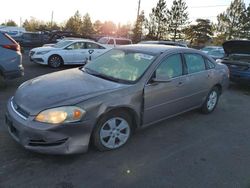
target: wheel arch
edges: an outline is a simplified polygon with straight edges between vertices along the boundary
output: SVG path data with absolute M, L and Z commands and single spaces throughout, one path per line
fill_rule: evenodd
M 100 119 L 104 116 L 110 113 L 119 111 L 122 112 L 129 114 L 129 116 L 131 116 L 132 123 L 132 127 L 133 131 L 137 129 L 140 125 L 140 120 L 139 116 L 133 108 L 126 106 L 119 106 L 117 107 L 109 107 L 100 115 L 99 116 L 95 124 L 97 124 Z
M 64 60 L 62 56 L 60 54 L 56 53 L 49 55 L 47 62 L 48 61 L 47 63 L 49 64 L 50 57 L 51 59 L 53 56 L 57 56 L 61 58 L 62 62 L 62 64 L 64 64 Z
M 219 93 L 221 96 L 222 92 L 222 85 L 219 83 L 218 83 L 213 86 L 217 88 L 218 88 Z

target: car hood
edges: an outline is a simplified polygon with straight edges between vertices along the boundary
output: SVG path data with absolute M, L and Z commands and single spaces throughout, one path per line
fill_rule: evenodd
M 47 51 L 58 50 L 58 48 L 55 48 L 51 46 L 47 46 L 49 47 L 42 47 L 34 48 L 30 51 L 40 52 Z
M 115 90 L 122 88 L 129 87 L 129 85 L 114 82 L 102 79 L 86 73 L 78 69 L 71 69 L 69 70 L 61 71 L 54 73 L 49 74 L 35 78 L 26 82 L 19 87 L 14 96 L 15 103 L 31 115 L 35 115 L 44 109 L 56 107 L 66 105 L 73 105 L 86 100 L 93 97 Z
M 232 54 L 250 54 L 250 41 L 246 40 L 230 40 L 232 41 L 227 41 L 223 43 L 223 47 L 225 52 L 225 54 L 229 55 Z

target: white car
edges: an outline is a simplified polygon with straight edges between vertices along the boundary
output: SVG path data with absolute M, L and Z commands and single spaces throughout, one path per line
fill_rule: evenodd
M 99 56 L 109 50 L 111 48 L 107 48 L 101 44 L 95 42 L 90 40 L 82 39 L 77 40 L 75 39 L 71 39 L 69 40 L 62 40 L 53 46 L 47 47 L 41 47 L 32 49 L 29 54 L 30 60 L 33 62 L 45 65 L 48 65 L 54 68 L 56 68 L 62 65 L 83 64 L 85 64 L 87 59 L 91 60 Z
M 107 37 L 106 37 L 103 37 L 99 39 L 98 42 L 98 43 L 102 44 L 108 48 L 112 48 L 122 45 L 128 45 L 132 44 L 132 41 L 130 39 L 124 38 Z

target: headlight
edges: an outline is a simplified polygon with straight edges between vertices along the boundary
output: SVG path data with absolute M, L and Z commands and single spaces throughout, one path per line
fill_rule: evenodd
M 67 106 L 63 107 L 60 107 L 46 110 L 41 112 L 36 116 L 35 120 L 39 122 L 55 124 L 65 123 L 74 122 L 80 121 L 82 118 L 86 113 L 87 112 L 78 107 L 72 106 Z
M 39 55 L 43 55 L 51 51 L 41 51 L 43 52 L 38 52 L 35 54 Z

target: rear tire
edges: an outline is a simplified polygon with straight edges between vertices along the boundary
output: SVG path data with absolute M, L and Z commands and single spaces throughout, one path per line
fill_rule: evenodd
M 132 121 L 130 116 L 126 112 L 120 111 L 116 112 L 114 111 L 104 115 L 98 122 L 94 130 L 92 139 L 95 146 L 99 151 L 113 150 L 121 147 L 127 143 L 131 135 L 132 131 Z
M 57 68 L 63 65 L 63 61 L 61 57 L 58 55 L 54 55 L 50 56 L 48 61 L 48 65 L 53 68 Z
M 207 114 L 213 112 L 217 105 L 219 98 L 220 93 L 218 88 L 217 87 L 213 87 L 215 88 L 212 88 L 207 97 L 203 105 L 202 104 L 201 112 L 205 114 Z

